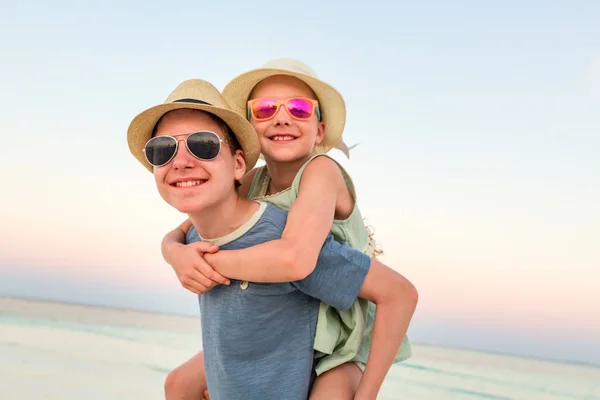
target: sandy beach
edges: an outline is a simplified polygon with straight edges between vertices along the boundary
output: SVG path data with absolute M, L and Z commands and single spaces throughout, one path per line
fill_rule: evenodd
M 199 318 L 131 310 L 67 303 L 44 301 L 7 297 L 0 297 L 0 315 L 12 316 L 28 318 L 37 318 L 57 321 L 132 327 L 151 329 L 168 329 L 176 332 L 189 333 L 200 332 Z
M 5 383 L 0 386 L 0 399 L 105 399 L 109 398 L 138 399 L 163 399 L 163 380 L 170 370 L 186 360 L 201 348 L 200 318 L 69 304 L 0 297 L 0 372 Z M 414 358 L 392 367 L 381 391 L 380 399 L 565 399 L 600 399 L 600 369 L 591 367 L 432 346 L 414 344 Z

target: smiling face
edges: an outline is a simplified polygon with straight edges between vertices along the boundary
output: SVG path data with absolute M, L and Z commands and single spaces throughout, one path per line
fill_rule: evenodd
M 197 110 L 181 109 L 169 112 L 163 116 L 156 126 L 154 136 L 173 136 L 179 141 L 178 150 L 174 157 L 165 165 L 158 167 L 154 167 L 154 176 L 159 193 L 166 202 L 182 213 L 196 213 L 221 204 L 231 197 L 238 195 L 234 185 L 235 181 L 241 179 L 245 172 L 245 164 L 242 151 L 231 149 L 233 141 L 223 129 L 224 124 L 210 114 Z M 214 160 L 207 161 L 201 160 L 190 154 L 186 146 L 185 141 L 190 134 L 199 131 L 210 131 L 215 133 L 226 143 L 221 143 L 221 150 Z
M 325 132 L 325 124 L 319 121 L 315 112 L 309 119 L 301 120 L 292 117 L 284 105 L 282 105 L 275 116 L 271 119 L 264 121 L 257 121 L 254 117 L 250 120 L 258 135 L 261 147 L 261 151 L 267 161 L 284 162 L 290 162 L 306 160 L 311 156 L 314 145 L 322 142 Z M 294 77 L 282 75 L 278 75 L 267 78 L 256 85 L 251 94 L 250 99 L 268 98 L 278 100 L 285 100 L 293 98 L 299 98 L 317 99 L 314 93 L 306 83 Z

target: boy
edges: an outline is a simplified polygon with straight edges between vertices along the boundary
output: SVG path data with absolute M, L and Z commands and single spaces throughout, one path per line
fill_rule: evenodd
M 322 248 L 315 270 L 308 277 L 297 276 L 288 283 L 253 283 L 232 279 L 230 285 L 221 285 L 200 296 L 206 381 L 211 399 L 306 399 L 311 385 L 313 365 L 313 344 L 320 300 L 342 310 L 350 307 L 358 295 L 376 303 L 379 309 L 393 317 L 378 330 L 386 331 L 392 347 L 398 348 L 416 304 L 413 286 L 403 277 L 362 253 L 335 241 L 329 236 Z M 231 110 L 216 88 L 207 82 L 194 80 L 184 82 L 175 89 L 163 104 L 144 111 L 133 120 L 128 131 L 128 142 L 133 155 L 153 173 L 160 194 L 166 202 L 189 216 L 194 228 L 188 232 L 188 241 L 208 240 L 223 249 L 240 249 L 280 238 L 286 223 L 287 213 L 273 205 L 246 200 L 238 195 L 235 184 L 256 162 L 259 151 L 258 140 L 252 126 L 242 117 Z M 381 384 L 373 373 L 373 380 L 363 379 L 356 398 L 375 398 Z M 406 301 L 412 294 L 413 302 Z

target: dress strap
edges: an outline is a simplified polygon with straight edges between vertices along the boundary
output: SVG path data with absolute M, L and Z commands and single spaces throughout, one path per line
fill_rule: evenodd
M 265 196 L 267 192 L 270 181 L 266 166 L 260 166 L 257 170 L 253 178 L 247 197 L 249 199 L 253 199 Z

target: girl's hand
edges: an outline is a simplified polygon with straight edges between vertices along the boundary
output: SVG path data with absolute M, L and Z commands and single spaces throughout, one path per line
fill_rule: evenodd
M 206 253 L 217 253 L 218 247 L 208 242 L 197 242 L 186 245 L 182 244 L 173 245 L 169 259 L 173 268 L 182 286 L 194 293 L 198 294 L 202 294 L 219 284 L 229 285 L 231 281 L 217 272 L 204 260 L 203 255 Z

